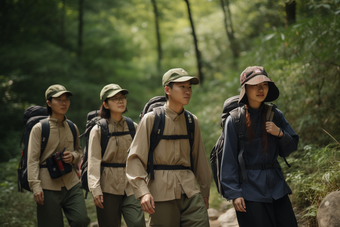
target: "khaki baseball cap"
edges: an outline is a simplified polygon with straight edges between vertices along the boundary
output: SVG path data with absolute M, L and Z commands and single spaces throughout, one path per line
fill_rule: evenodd
M 107 98 L 108 98 L 112 97 L 120 92 L 122 92 L 124 94 L 128 94 L 129 92 L 128 90 L 124 89 L 123 89 L 117 84 L 109 84 L 105 86 L 104 86 L 100 93 L 100 98 L 103 103 Z
M 68 93 L 69 97 L 70 96 L 74 95 L 69 91 L 67 90 L 66 89 L 64 86 L 57 84 L 53 85 L 52 85 L 46 90 L 45 95 L 46 100 L 47 100 L 52 97 L 58 97 L 65 93 Z
M 196 85 L 194 84 L 199 84 L 199 79 L 196 77 L 190 76 L 184 69 L 180 68 L 173 68 L 175 69 L 171 69 L 164 74 L 162 79 L 162 83 L 164 87 L 168 85 L 171 82 L 182 82 L 189 81 L 190 79 L 191 84 Z

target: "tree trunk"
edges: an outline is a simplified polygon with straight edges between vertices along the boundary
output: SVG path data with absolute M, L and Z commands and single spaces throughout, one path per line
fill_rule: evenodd
M 79 19 L 78 30 L 78 48 L 77 52 L 78 58 L 81 58 L 82 52 L 82 48 L 83 44 L 82 40 L 83 26 L 83 0 L 79 0 L 79 12 L 78 16 L 79 14 L 78 21 Z
M 161 40 L 159 26 L 159 16 L 157 6 L 156 0 L 151 0 L 151 1 L 153 5 L 155 20 L 156 37 L 157 39 L 157 49 L 158 53 L 157 68 L 159 74 L 161 71 L 161 65 L 162 55 Z
M 65 34 L 65 30 L 64 26 L 65 22 L 64 23 L 65 17 L 65 0 L 62 0 L 62 5 L 61 20 L 61 32 L 60 43 L 63 48 L 64 46 Z
M 9 6 L 10 4 L 3 0 L 4 1 L 0 1 L 0 45 L 4 46 L 3 45 L 5 39 L 5 35 L 7 31 L 8 23 L 8 14 L 10 6 Z M 14 3 L 10 3 L 12 4 Z
M 204 76 L 202 70 L 203 66 L 200 52 L 198 47 L 198 43 L 195 31 L 195 29 L 191 13 L 189 0 L 183 0 L 186 2 L 188 11 L 188 16 L 190 21 L 192 32 L 193 39 L 194 41 L 196 56 L 199 79 L 202 84 L 204 80 Z
M 294 0 L 292 1 L 291 1 L 287 3 L 285 3 L 286 19 L 286 26 L 289 26 L 295 23 L 296 21 L 296 1 Z
M 224 21 L 226 32 L 228 38 L 230 43 L 230 47 L 233 55 L 233 68 L 236 69 L 238 68 L 237 61 L 237 60 L 239 57 L 240 53 L 239 46 L 235 38 L 234 33 L 231 17 L 231 15 L 229 5 L 229 1 L 227 0 L 224 3 L 224 0 L 220 0 L 221 4 L 221 6 L 224 16 Z

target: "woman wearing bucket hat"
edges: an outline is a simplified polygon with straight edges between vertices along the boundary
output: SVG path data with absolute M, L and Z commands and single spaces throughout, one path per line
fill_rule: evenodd
M 226 199 L 232 200 L 240 227 L 292 227 L 297 226 L 297 223 L 288 194 L 292 193 L 284 178 L 279 164 L 277 160 L 277 156 L 286 157 L 291 153 L 296 150 L 299 138 L 285 118 L 281 110 L 275 109 L 273 122 L 266 121 L 266 115 L 268 106 L 263 103 L 276 100 L 279 96 L 279 91 L 275 84 L 268 76 L 264 68 L 260 66 L 252 66 L 245 69 L 240 76 L 241 91 L 239 99 L 239 103 L 246 104 L 240 108 L 245 108 L 245 125 L 240 127 L 245 127 L 245 149 L 243 155 L 247 180 L 242 177 L 238 156 L 239 152 L 237 143 L 238 139 L 234 125 L 231 116 L 227 118 L 224 130 L 225 132 L 225 141 L 223 151 L 221 182 Z
M 94 126 L 90 133 L 88 155 L 88 185 L 93 197 L 97 212 L 97 217 L 99 226 L 121 226 L 121 215 L 123 214 L 127 226 L 141 227 L 145 226 L 144 213 L 141 208 L 139 201 L 135 198 L 132 187 L 126 178 L 125 171 L 125 165 L 128 154 L 127 151 L 129 149 L 133 136 L 129 133 L 131 126 L 134 130 L 138 125 L 122 115 L 127 111 L 127 101 L 126 96 L 129 92 L 116 84 L 108 84 L 101 89 L 100 97 L 102 104 L 100 111 L 100 115 L 103 120 L 99 121 L 99 125 Z M 101 138 L 104 125 L 108 128 L 110 136 L 104 155 L 102 155 Z

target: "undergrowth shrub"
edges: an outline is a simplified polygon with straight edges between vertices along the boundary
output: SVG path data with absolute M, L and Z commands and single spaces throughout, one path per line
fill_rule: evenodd
M 20 158 L 16 156 L 16 158 L 11 159 L 7 162 L 1 162 L 0 165 L 0 226 L 7 227 L 30 227 L 37 226 L 36 209 L 36 203 L 34 200 L 32 192 L 24 191 L 24 193 L 18 192 L 17 181 L 17 169 Z M 86 201 L 85 200 L 89 218 L 91 219 L 91 222 L 95 222 L 97 220 L 96 213 L 96 209 L 90 192 Z M 64 214 L 64 225 L 69 227 L 67 220 Z
M 340 146 L 337 144 L 331 144 L 323 148 L 318 147 L 315 145 L 307 145 L 301 150 L 293 153 L 288 160 L 292 167 L 289 168 L 281 162 L 281 167 L 283 167 L 283 171 L 286 175 L 286 179 L 293 192 L 291 198 L 293 206 L 296 210 L 297 215 L 301 222 L 307 222 L 309 227 L 318 227 L 316 217 L 319 206 L 324 197 L 331 192 L 340 189 Z

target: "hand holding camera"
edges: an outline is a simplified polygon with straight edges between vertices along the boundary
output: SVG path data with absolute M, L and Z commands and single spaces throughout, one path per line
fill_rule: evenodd
M 65 149 L 64 147 L 63 151 L 52 154 L 51 157 L 46 160 L 48 170 L 52 179 L 55 179 L 60 177 L 72 171 L 72 165 L 69 163 L 72 163 L 73 159 L 73 157 L 71 153 L 67 151 L 65 153 Z
M 74 159 L 72 154 L 70 153 L 72 152 L 66 151 L 65 150 L 62 156 L 62 160 L 66 163 L 72 164 L 73 160 Z

